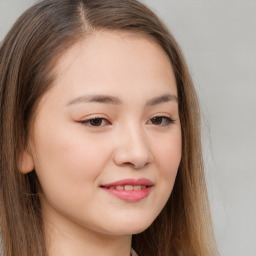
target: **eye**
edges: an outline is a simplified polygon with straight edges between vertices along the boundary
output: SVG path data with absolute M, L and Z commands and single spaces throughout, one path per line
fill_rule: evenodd
M 94 117 L 96 118 L 93 118 L 86 120 L 81 121 L 81 123 L 87 126 L 98 127 L 99 127 L 109 124 L 109 121 L 107 119 L 98 117 Z
M 167 126 L 175 122 L 174 121 L 174 120 L 168 117 L 162 116 L 158 116 L 154 117 L 149 121 L 151 125 L 152 124 L 158 126 Z

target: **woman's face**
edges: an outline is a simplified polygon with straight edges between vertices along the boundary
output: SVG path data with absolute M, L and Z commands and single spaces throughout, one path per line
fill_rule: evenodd
M 41 186 L 41 197 L 43 217 L 48 223 L 53 223 L 60 231 L 69 232 L 80 229 L 84 231 L 112 235 L 125 235 L 141 232 L 149 226 L 161 211 L 171 194 L 181 157 L 181 128 L 179 119 L 176 84 L 172 67 L 166 54 L 159 45 L 152 40 L 139 35 L 117 32 L 96 32 L 66 51 L 59 60 L 55 68 L 56 78 L 52 87 L 41 99 L 32 129 L 30 141 L 30 155 L 24 155 L 24 161 L 34 166 Z

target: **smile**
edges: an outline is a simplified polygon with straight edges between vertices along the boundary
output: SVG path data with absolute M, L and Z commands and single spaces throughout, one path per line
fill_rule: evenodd
M 124 190 L 130 191 L 133 190 L 137 190 L 135 191 L 141 190 L 146 188 L 146 187 L 144 184 L 143 186 L 139 185 L 134 186 L 132 185 L 119 186 L 121 185 L 115 187 L 113 186 L 107 188 L 109 189 Z
M 143 178 L 138 180 L 132 179 L 128 179 L 117 181 L 116 182 L 100 186 L 102 189 L 110 194 L 115 196 L 119 198 L 120 199 L 130 202 L 137 202 L 147 197 L 150 193 L 153 186 L 153 183 L 148 179 Z

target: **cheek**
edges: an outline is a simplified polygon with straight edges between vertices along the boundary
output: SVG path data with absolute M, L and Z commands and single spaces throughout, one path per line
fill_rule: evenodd
M 87 216 L 88 205 L 94 206 L 98 187 L 97 179 L 104 170 L 109 154 L 109 143 L 101 143 L 93 137 L 83 135 L 76 132 L 69 133 L 64 130 L 60 132 L 49 134 L 40 134 L 39 138 L 46 138 L 37 145 L 37 156 L 35 166 L 39 181 L 41 185 L 42 191 L 41 201 L 44 214 L 52 216 L 57 212 L 61 215 L 72 219 L 76 216 L 75 212 L 80 212 L 81 216 Z
M 104 156 L 107 157 L 108 146 L 106 146 L 98 140 L 82 131 L 82 129 L 75 129 L 69 128 L 63 129 L 52 126 L 48 128 L 38 132 L 35 148 L 36 150 L 36 155 L 35 159 L 37 163 L 35 164 L 43 167 L 47 171 L 48 169 L 60 174 L 70 174 L 72 177 L 74 174 L 81 175 L 95 175 L 97 171 L 101 169 L 100 166 L 105 161 Z M 43 141 L 39 139 L 43 137 Z
M 159 175 L 168 180 L 172 179 L 176 174 L 181 160 L 182 150 L 181 134 L 179 132 L 174 136 L 169 137 L 171 138 L 166 138 L 166 140 L 162 141 L 162 143 L 157 146 L 154 151 L 156 165 L 158 166 L 159 174 Z
M 171 133 L 169 137 L 166 136 L 162 143 L 157 143 L 158 146 L 154 148 L 155 163 L 158 171 L 157 173 L 158 187 L 158 198 L 162 198 L 158 202 L 161 203 L 163 207 L 166 202 L 171 194 L 179 166 L 181 161 L 182 149 L 181 132 L 177 128 L 177 132 L 173 135 Z
M 36 153 L 35 162 L 35 168 L 44 193 L 49 199 L 54 197 L 61 201 L 61 197 L 66 198 L 71 197 L 76 198 L 78 193 L 88 195 L 97 187 L 95 182 L 103 170 L 105 165 L 108 160 L 109 152 L 109 143 L 100 143 L 100 141 L 91 136 L 85 135 L 85 133 L 70 129 L 63 129 L 57 128 L 58 132 L 53 132 L 53 128 L 52 125 L 49 129 L 39 130 L 36 138 L 38 138 L 35 142 Z M 42 140 L 39 138 L 45 138 Z

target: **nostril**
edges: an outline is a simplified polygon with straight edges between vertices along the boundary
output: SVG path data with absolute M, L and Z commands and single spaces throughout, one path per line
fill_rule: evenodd
M 134 165 L 135 169 L 138 169 L 143 167 L 147 165 L 147 163 L 139 165 Z
M 147 164 L 137 164 L 130 162 L 125 162 L 121 165 L 126 166 L 130 166 L 136 169 L 137 169 L 141 168 Z

